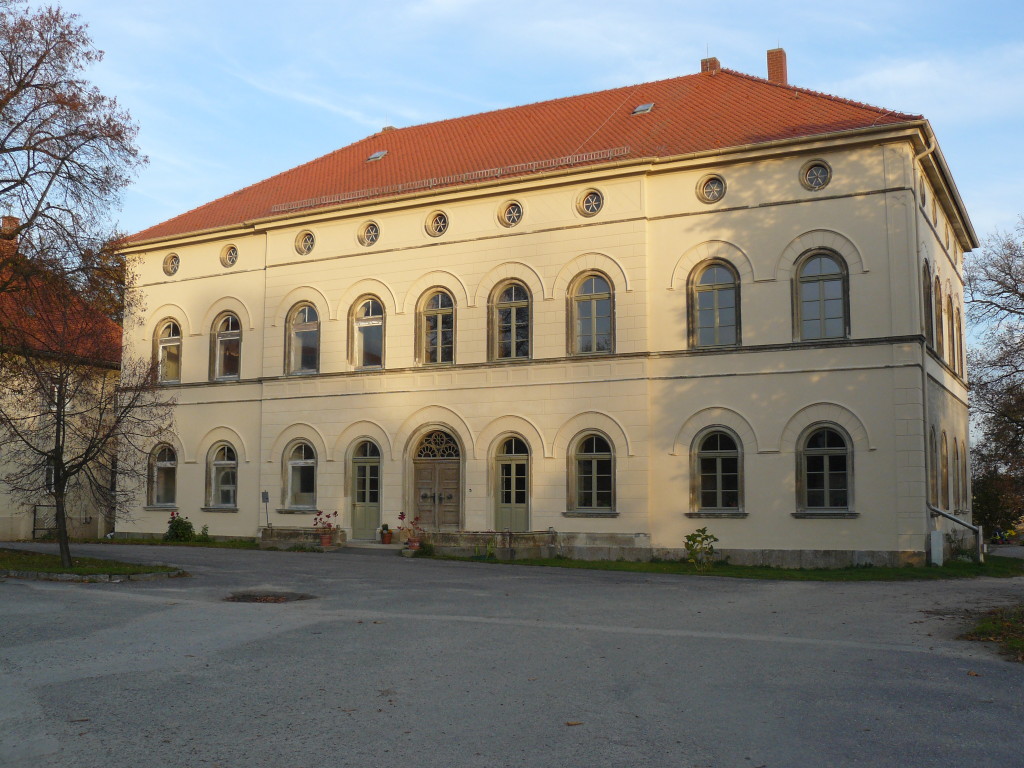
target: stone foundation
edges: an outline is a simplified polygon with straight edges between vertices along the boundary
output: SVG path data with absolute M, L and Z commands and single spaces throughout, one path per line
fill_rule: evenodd
M 293 546 L 316 547 L 321 549 L 320 533 L 311 528 L 275 527 L 260 527 L 259 532 L 259 549 L 266 549 L 273 548 L 280 549 L 287 549 Z M 322 549 L 331 550 L 344 546 L 347 538 L 346 533 L 343 529 L 335 528 L 332 531 L 331 545 Z
M 652 548 L 648 534 L 614 534 L 535 532 L 516 533 L 506 532 L 428 532 L 423 537 L 434 546 L 435 553 L 465 557 L 479 556 L 507 560 L 562 557 L 581 560 L 608 560 L 649 561 L 655 558 L 663 560 L 687 560 L 686 550 L 681 548 Z M 767 566 L 781 568 L 839 568 L 852 566 L 899 567 L 907 565 L 922 566 L 926 564 L 925 551 L 830 550 L 718 549 L 715 559 L 726 559 L 733 565 Z

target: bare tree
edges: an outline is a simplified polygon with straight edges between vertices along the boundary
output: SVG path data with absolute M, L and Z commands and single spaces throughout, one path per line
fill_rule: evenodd
M 84 301 L 62 275 L 36 275 L 27 286 L 0 295 L 0 378 L 9 384 L 0 396 L 0 452 L 4 459 L 3 483 L 27 505 L 52 497 L 56 510 L 56 526 L 63 565 L 71 566 L 67 526 L 67 505 L 74 499 L 86 501 L 110 516 L 125 512 L 140 483 L 146 482 L 147 463 L 138 459 L 171 425 L 173 404 L 157 384 L 154 366 L 150 361 L 132 360 L 121 363 L 121 328 Z
M 1006 482 L 998 483 L 1005 504 L 1019 504 L 1020 492 L 1009 493 L 1008 489 L 1024 489 L 1024 215 L 1012 232 L 998 233 L 991 237 L 978 252 L 969 256 L 965 266 L 968 318 L 981 341 L 970 350 L 972 418 L 980 436 L 972 448 L 972 470 L 976 482 L 1003 476 Z
M 137 127 L 114 99 L 102 94 L 83 77 L 84 70 L 103 59 L 78 17 L 51 6 L 32 12 L 19 2 L 0 0 L 0 213 L 18 219 L 13 227 L 5 227 L 0 238 L 20 243 L 18 250 L 0 253 L 0 293 L 19 281 L 24 269 L 45 260 L 48 271 L 80 267 L 76 259 L 108 238 L 101 236 L 108 211 L 145 160 L 135 144 Z

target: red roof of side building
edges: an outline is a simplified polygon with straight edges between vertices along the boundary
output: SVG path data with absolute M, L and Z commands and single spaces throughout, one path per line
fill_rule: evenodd
M 362 200 L 498 177 L 472 174 L 490 169 L 505 169 L 502 175 L 515 176 L 561 167 L 643 158 L 670 157 L 718 149 L 921 120 L 921 116 L 899 113 L 724 69 L 548 101 L 399 129 L 386 130 L 132 235 L 127 242 L 166 238 L 228 226 L 292 211 L 301 211 L 352 200 Z M 653 102 L 654 108 L 646 114 L 632 115 L 635 106 Z M 366 162 L 372 152 L 388 151 L 381 160 Z M 543 162 L 572 157 L 559 166 Z
M 76 296 L 71 288 L 56 279 L 34 279 L 26 285 L 0 293 L 0 348 L 20 354 L 32 354 L 112 368 L 120 366 L 122 353 L 122 330 L 120 326 Z

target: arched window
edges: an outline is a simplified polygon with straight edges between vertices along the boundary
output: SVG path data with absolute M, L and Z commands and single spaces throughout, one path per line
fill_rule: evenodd
M 946 297 L 946 310 L 948 330 L 948 364 L 955 370 L 957 370 L 957 329 L 955 315 L 953 308 L 952 295 Z
M 220 443 L 211 448 L 208 458 L 208 507 L 233 509 L 237 507 L 237 471 L 238 465 L 236 452 L 230 444 Z
M 943 430 L 940 439 L 940 487 L 941 503 L 942 509 L 947 510 L 950 508 L 949 469 L 947 435 Z
M 941 357 L 944 355 L 943 307 L 941 286 L 938 276 L 934 281 L 933 299 L 934 307 L 934 316 L 935 334 L 934 347 L 937 354 Z
M 530 294 L 526 286 L 518 282 L 511 282 L 500 286 L 495 293 L 492 305 L 491 320 L 491 333 L 492 337 L 491 358 L 496 360 L 509 359 L 528 359 L 531 354 L 531 336 L 530 329 L 531 317 Z
M 956 351 L 957 363 L 957 369 L 963 379 L 964 376 L 966 363 L 964 357 L 963 351 L 964 329 L 961 311 L 958 307 L 956 313 L 956 326 L 958 331 L 957 338 L 957 347 Z
M 938 469 L 939 463 L 939 459 L 938 446 L 935 429 L 931 427 L 929 435 L 928 468 L 928 474 L 929 488 L 928 490 L 929 502 L 933 507 L 938 507 L 939 499 L 939 473 Z
M 420 321 L 421 330 L 420 341 L 421 359 L 424 364 L 454 364 L 455 354 L 455 304 L 450 294 L 443 290 L 436 290 L 428 294 L 422 305 Z
M 369 296 L 356 302 L 352 317 L 352 364 L 359 368 L 383 368 L 384 352 L 384 309 L 377 297 Z
M 951 479 L 953 484 L 952 497 L 953 511 L 959 511 L 962 509 L 961 499 L 960 476 L 960 456 L 957 438 L 953 438 L 952 476 Z
M 160 382 L 171 383 L 176 383 L 180 381 L 181 371 L 181 356 L 182 340 L 180 326 L 174 320 L 166 320 L 158 327 L 156 338 L 157 375 Z
M 218 380 L 239 379 L 240 371 L 241 327 L 238 318 L 233 314 L 225 314 L 216 321 L 214 325 L 212 372 L 213 378 Z
M 305 442 L 300 442 L 293 445 L 286 455 L 287 488 L 286 495 L 286 503 L 289 508 L 308 509 L 316 509 L 316 457 L 313 447 Z
M 923 268 L 923 276 L 922 280 L 923 290 L 923 313 L 926 341 L 930 345 L 934 345 L 933 330 L 932 286 L 931 279 L 930 270 L 926 262 Z
M 320 325 L 318 311 L 310 304 L 300 304 L 291 310 L 288 320 L 287 341 L 287 359 L 286 372 L 290 374 L 303 374 L 316 373 L 319 367 Z
M 156 447 L 150 456 L 150 462 L 148 503 L 152 506 L 174 506 L 176 502 L 176 476 L 177 460 L 175 450 L 170 445 L 161 445 Z
M 971 496 L 968 486 L 968 476 L 967 467 L 969 454 L 966 439 L 960 443 L 963 449 L 962 453 L 960 469 L 960 481 L 962 505 L 963 512 L 969 512 L 971 507 Z
M 590 273 L 578 277 L 571 292 L 571 321 L 572 335 L 570 349 L 571 354 L 604 354 L 614 352 L 614 299 L 610 284 L 602 275 Z
M 818 251 L 810 254 L 801 261 L 798 268 L 797 293 L 797 307 L 799 334 L 800 340 L 843 338 L 848 335 L 847 290 L 847 278 L 845 266 L 837 255 Z
M 742 505 L 742 463 L 738 442 L 734 436 L 724 431 L 716 430 L 699 434 L 695 442 L 693 476 L 696 480 L 695 491 L 695 508 L 701 512 L 738 512 Z
M 588 513 L 611 513 L 614 509 L 615 491 L 614 456 L 609 440 L 599 434 L 584 434 L 577 439 L 572 456 L 572 464 L 569 511 Z
M 849 511 L 851 506 L 852 474 L 852 459 L 847 441 L 837 428 L 821 427 L 810 432 L 804 440 L 800 465 L 802 475 L 800 484 L 801 496 L 798 503 L 805 511 L 842 512 Z
M 738 290 L 738 279 L 730 266 L 722 262 L 713 262 L 700 268 L 691 284 L 690 306 L 691 344 L 697 347 L 731 346 L 739 343 Z

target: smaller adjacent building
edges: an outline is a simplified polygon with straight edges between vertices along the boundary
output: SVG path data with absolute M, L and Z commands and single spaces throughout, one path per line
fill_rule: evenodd
M 686 534 L 706 525 L 736 561 L 785 565 L 922 562 L 931 532 L 951 526 L 935 509 L 969 520 L 967 395 L 963 343 L 963 254 L 978 242 L 927 120 L 789 85 L 783 50 L 768 51 L 768 79 L 731 71 L 706 58 L 697 74 L 379 133 L 139 233 L 126 243 L 145 300 L 126 337 L 126 354 L 156 359 L 164 386 L 177 397 L 175 430 L 149 449 L 150 486 L 126 532 L 159 533 L 173 510 L 218 535 L 256 536 L 264 526 L 309 526 L 315 510 L 336 511 L 350 538 L 369 539 L 404 512 L 450 543 L 497 532 L 523 543 L 606 557 L 679 553 Z

